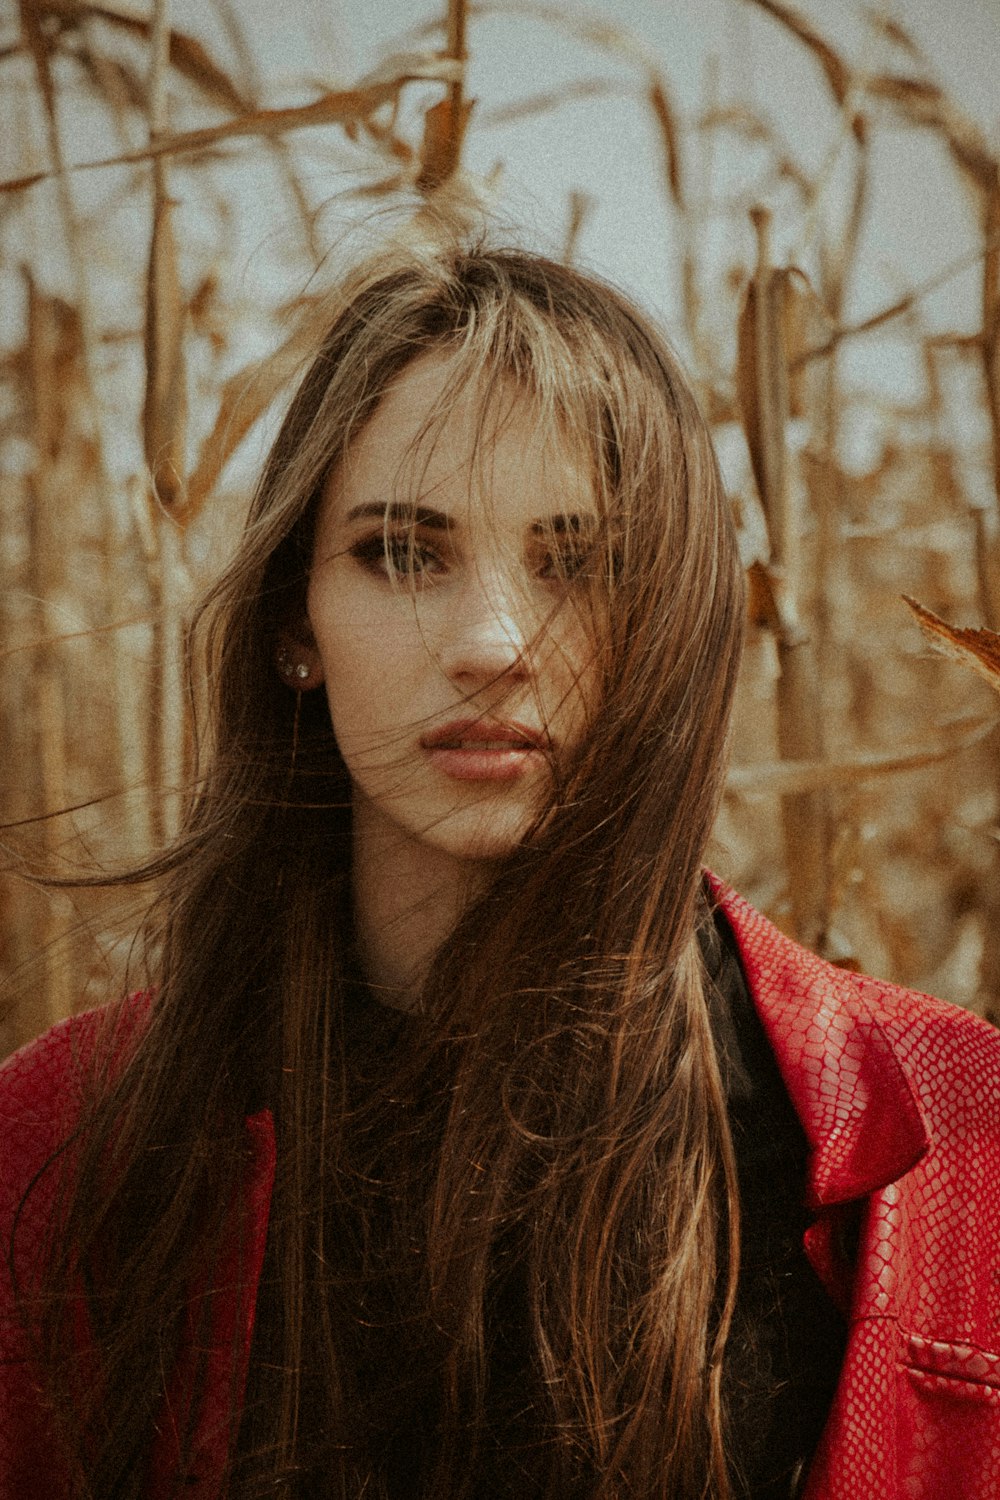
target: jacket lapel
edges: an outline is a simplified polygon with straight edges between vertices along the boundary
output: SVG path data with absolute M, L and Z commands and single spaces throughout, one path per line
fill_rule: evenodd
M 862 1198 L 904 1175 L 927 1150 L 931 1140 L 914 1089 L 893 1045 L 884 1000 L 891 987 L 835 967 L 794 943 L 710 872 L 706 877 L 709 890 L 728 921 L 736 939 L 750 990 L 792 1103 L 802 1123 L 810 1149 L 807 1183 L 807 1205 L 819 1208 Z

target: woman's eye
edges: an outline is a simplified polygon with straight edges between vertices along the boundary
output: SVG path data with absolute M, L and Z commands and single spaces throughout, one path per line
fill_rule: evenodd
M 380 531 L 373 536 L 363 539 L 350 548 L 351 555 L 369 570 L 391 578 L 428 576 L 441 570 L 441 559 L 433 549 L 409 534 L 387 535 Z
M 580 579 L 588 572 L 591 562 L 591 549 L 581 545 L 555 547 L 545 553 L 539 569 L 539 575 L 542 579 L 563 582 L 571 582 Z

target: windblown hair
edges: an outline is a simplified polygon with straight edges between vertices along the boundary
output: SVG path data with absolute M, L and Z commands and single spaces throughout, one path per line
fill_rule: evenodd
M 695 930 L 705 916 L 701 863 L 721 792 L 744 615 L 742 569 L 708 431 L 676 358 L 644 318 L 614 289 L 537 255 L 475 246 L 423 254 L 393 252 L 359 269 L 338 292 L 325 339 L 294 398 L 266 465 L 237 554 L 198 615 L 192 640 L 207 664 L 212 711 L 184 830 L 157 868 L 163 882 L 150 936 L 156 995 L 127 1060 L 103 1071 L 73 1149 L 72 1182 L 51 1247 L 42 1333 L 54 1397 L 78 1460 L 79 1495 L 108 1500 L 143 1496 L 165 1377 L 188 1349 L 192 1421 L 209 1372 L 190 1302 L 220 1254 L 247 1165 L 246 1116 L 269 1107 L 275 1117 L 278 1163 L 245 1410 L 232 1410 L 229 1497 L 388 1494 L 385 1436 L 359 1352 L 370 1296 L 406 1310 L 388 1335 L 410 1364 L 425 1437 L 411 1491 L 447 1499 L 505 1492 L 495 1475 L 510 1474 L 511 1493 L 570 1498 L 728 1496 L 721 1372 L 737 1270 L 735 1172 Z M 280 631 L 303 605 L 317 507 L 326 479 L 392 383 L 417 355 L 449 352 L 462 382 L 512 384 L 587 457 L 606 524 L 598 710 L 544 817 L 462 918 L 425 980 L 420 1018 L 376 1059 L 351 1020 L 350 787 L 321 694 L 290 691 L 273 666 Z M 99 1378 L 65 1357 L 77 1308 L 58 1292 L 79 1286 L 95 1335 Z M 520 1410 L 502 1412 L 490 1372 L 505 1349 L 520 1354 Z

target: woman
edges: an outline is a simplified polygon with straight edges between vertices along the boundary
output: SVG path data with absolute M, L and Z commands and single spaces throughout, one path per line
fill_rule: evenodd
M 835 969 L 797 948 L 701 868 L 722 784 L 744 615 L 742 573 L 709 438 L 685 379 L 661 339 L 615 291 L 541 257 L 478 248 L 379 260 L 349 279 L 271 453 L 240 548 L 199 619 L 214 702 L 211 739 L 182 836 L 156 868 L 164 892 L 148 934 L 153 997 L 60 1027 L 6 1064 L 0 1099 L 8 1145 L 0 1176 L 0 1221 L 9 1252 L 0 1291 L 0 1496 L 256 1496 L 917 1497 L 994 1496 L 1000 1446 L 999 1039 L 966 1013 Z

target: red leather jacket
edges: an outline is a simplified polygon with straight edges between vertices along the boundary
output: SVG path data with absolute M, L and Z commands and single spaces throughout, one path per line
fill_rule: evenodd
M 750 989 L 811 1147 L 807 1192 L 816 1217 L 805 1237 L 808 1255 L 828 1290 L 850 1316 L 846 1360 L 827 1426 L 807 1480 L 804 1500 L 997 1500 L 1000 1495 L 1000 1033 L 957 1007 L 830 966 L 791 942 L 732 891 L 711 882 L 738 941 Z M 273 1125 L 266 1111 L 247 1120 L 250 1160 L 228 1256 L 212 1287 L 214 1359 L 198 1417 L 194 1469 L 183 1490 L 193 1500 L 215 1500 L 223 1488 L 228 1399 L 245 1377 L 274 1167 Z M 73 1123 L 81 1058 L 91 1022 L 80 1018 L 57 1027 L 7 1062 L 0 1073 L 0 1243 L 9 1248 L 14 1213 L 32 1177 Z M 7 1254 L 0 1268 L 0 1500 L 62 1500 L 66 1493 L 53 1469 L 51 1440 L 12 1303 Z M 150 1500 L 166 1500 L 176 1468 L 175 1438 L 190 1387 L 182 1361 L 170 1385 L 151 1467 Z M 28 1269 L 52 1206 L 44 1190 L 30 1194 L 17 1233 L 17 1264 Z M 859 1199 L 863 1212 L 859 1254 L 848 1264 L 838 1231 L 848 1204 L 855 1218 Z M 243 1350 L 243 1369 L 231 1369 L 235 1344 Z

